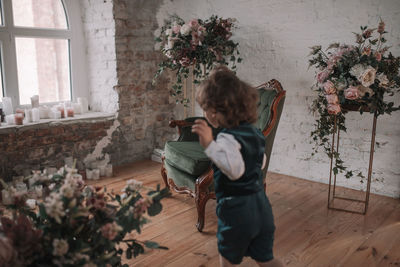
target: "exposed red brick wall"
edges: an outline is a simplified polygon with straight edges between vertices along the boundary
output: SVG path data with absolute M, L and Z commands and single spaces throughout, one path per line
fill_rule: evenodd
M 78 121 L 66 124 L 57 124 L 53 123 L 13 128 L 0 129 L 0 177 L 4 178 L 8 181 L 12 176 L 19 175 L 28 175 L 31 169 L 42 169 L 46 167 L 59 167 L 63 166 L 65 157 L 72 157 L 77 159 L 77 166 L 81 169 L 85 168 L 82 160 L 95 149 L 96 145 L 100 139 L 107 135 L 107 131 L 113 123 L 113 120 L 108 119 L 103 121 Z

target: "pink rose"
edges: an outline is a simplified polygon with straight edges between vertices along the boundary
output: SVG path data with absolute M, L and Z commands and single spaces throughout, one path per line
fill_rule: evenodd
M 360 96 L 360 95 L 359 91 L 358 86 L 350 86 L 350 87 L 345 90 L 344 89 L 344 94 L 345 98 L 351 100 L 355 100 L 359 98 Z
M 325 95 L 325 96 L 327 100 L 328 104 L 338 104 L 339 100 L 337 95 L 335 94 L 331 94 L 329 95 Z
M 341 112 L 341 109 L 339 104 L 329 104 L 327 107 L 328 113 L 334 115 L 336 115 Z
M 195 30 L 197 30 L 197 29 L 199 26 L 198 20 L 196 19 L 191 20 L 189 23 L 188 23 L 191 28 Z
M 324 83 L 323 88 L 324 86 L 325 93 L 329 95 L 330 94 L 334 94 L 336 91 L 336 89 L 333 83 L 329 80 L 328 81 Z
M 330 73 L 327 71 L 323 71 L 317 74 L 317 81 L 322 84 L 322 83 L 326 82 L 325 81 L 328 77 Z
M 181 27 L 180 25 L 177 25 L 172 27 L 172 32 L 175 34 L 179 34 Z

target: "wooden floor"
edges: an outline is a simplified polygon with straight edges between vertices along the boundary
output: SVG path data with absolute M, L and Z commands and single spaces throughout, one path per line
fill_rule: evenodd
M 343 212 L 327 210 L 327 185 L 303 180 L 279 174 L 268 173 L 267 194 L 272 204 L 277 229 L 275 237 L 274 254 L 287 266 L 347 266 L 352 267 L 361 266 L 365 267 L 376 266 L 400 266 L 400 200 L 371 194 L 368 212 L 366 216 Z M 153 240 L 169 248 L 169 250 L 148 250 L 145 254 L 126 262 L 131 266 L 219 266 L 216 239 L 217 219 L 215 213 L 216 202 L 212 199 L 208 202 L 206 208 L 206 221 L 203 233 L 199 233 L 195 227 L 197 215 L 193 199 L 185 195 L 180 195 L 173 192 L 172 196 L 162 200 L 163 210 L 161 214 L 150 218 L 151 222 L 145 225 L 142 234 L 136 237 L 141 240 Z M 155 187 L 157 183 L 163 185 L 160 173 L 161 164 L 150 161 L 144 161 L 121 167 L 114 172 L 116 177 L 99 180 L 96 184 L 106 185 L 108 189 L 120 190 L 125 184 L 126 180 L 133 178 L 143 182 L 145 186 Z M 344 207 L 357 209 L 359 204 L 347 203 L 338 203 Z M 239 266 L 255 266 L 254 262 L 247 258 Z

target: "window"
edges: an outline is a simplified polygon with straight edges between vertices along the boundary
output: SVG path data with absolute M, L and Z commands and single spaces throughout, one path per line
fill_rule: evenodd
M 79 97 L 88 97 L 87 82 L 83 66 L 85 46 L 83 40 L 79 1 L 73 0 L 0 0 L 0 37 L 1 51 L 0 70 L 1 92 L 0 97 L 5 96 L 11 97 L 14 107 L 30 104 L 30 96 L 39 95 L 40 103 L 53 103 L 73 100 Z

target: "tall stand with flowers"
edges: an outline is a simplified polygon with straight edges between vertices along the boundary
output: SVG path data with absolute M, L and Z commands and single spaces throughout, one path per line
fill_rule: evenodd
M 350 45 L 335 43 L 331 44 L 324 52 L 320 46 L 313 46 L 310 55 L 310 66 L 315 66 L 319 71 L 316 76 L 317 83 L 314 87 L 318 97 L 313 102 L 313 111 L 319 114 L 315 130 L 310 133 L 315 142 L 315 146 L 313 154 L 317 152 L 319 147 L 323 147 L 324 151 L 331 158 L 328 199 L 328 207 L 331 208 L 331 185 L 332 171 L 334 175 L 333 190 L 333 199 L 342 197 L 336 196 L 336 176 L 339 172 L 344 174 L 347 179 L 355 174 L 361 178 L 365 178 L 361 171 L 350 170 L 340 158 L 339 147 L 339 135 L 341 130 L 346 132 L 345 119 L 346 113 L 350 111 L 368 112 L 374 114 L 366 195 L 365 200 L 359 201 L 365 204 L 364 209 L 361 213 L 365 214 L 368 206 L 375 138 L 376 126 L 376 120 L 379 115 L 399 110 L 399 107 L 395 107 L 394 102 L 388 102 L 384 100 L 385 95 L 392 96 L 400 91 L 400 78 L 399 74 L 400 62 L 400 57 L 395 57 L 388 51 L 389 47 L 384 45 L 386 41 L 385 36 L 385 23 L 381 21 L 377 29 L 373 29 L 366 27 L 361 27 L 361 33 L 355 33 L 357 45 Z M 336 149 L 335 148 L 335 136 L 337 132 Z M 330 141 L 329 135 L 332 135 L 332 141 Z M 376 31 L 377 36 L 373 36 Z
M 192 83 L 195 85 L 201 82 L 209 73 L 216 64 L 224 64 L 230 66 L 231 70 L 236 70 L 236 64 L 243 60 L 239 57 L 238 44 L 231 39 L 232 31 L 235 27 L 235 19 L 224 19 L 214 15 L 205 20 L 197 19 L 193 19 L 187 22 L 175 15 L 164 22 L 160 34 L 155 41 L 161 43 L 161 51 L 166 57 L 160 64 L 154 78 L 157 78 L 167 69 L 175 72 L 176 80 L 172 86 L 171 91 L 171 95 L 175 97 L 177 103 L 182 103 L 187 105 L 190 101 L 186 92 L 185 81 L 192 75 Z M 194 103 L 194 98 L 190 100 Z

